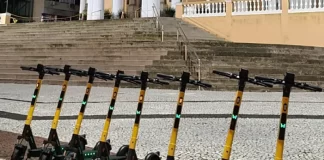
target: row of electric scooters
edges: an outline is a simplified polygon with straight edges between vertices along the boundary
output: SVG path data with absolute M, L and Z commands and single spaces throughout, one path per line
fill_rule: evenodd
M 118 70 L 116 75 L 108 73 L 99 72 L 94 68 L 90 67 L 88 71 L 73 69 L 69 65 L 65 65 L 63 69 L 59 68 L 48 67 L 38 63 L 37 68 L 31 67 L 20 67 L 24 70 L 37 72 L 39 76 L 25 123 L 22 135 L 18 136 L 18 141 L 15 146 L 10 160 L 23 160 L 27 152 L 27 159 L 36 158 L 40 160 L 83 160 L 87 159 L 102 160 L 138 160 L 135 148 L 136 148 L 137 138 L 144 99 L 147 86 L 148 83 L 163 85 L 168 85 L 170 81 L 176 81 L 180 82 L 180 89 L 177 104 L 175 118 L 169 144 L 167 160 L 174 160 L 179 126 L 182 108 L 187 84 L 209 88 L 213 86 L 197 80 L 190 79 L 190 73 L 186 72 L 182 73 L 181 77 L 177 77 L 172 75 L 157 74 L 157 78 L 149 78 L 148 72 L 142 72 L 140 76 L 134 75 L 127 75 L 122 71 Z M 283 80 L 270 78 L 258 77 L 252 78 L 248 77 L 248 70 L 241 69 L 238 75 L 233 73 L 216 71 L 213 71 L 215 74 L 238 80 L 238 90 L 236 95 L 234 107 L 231 119 L 230 126 L 223 152 L 222 160 L 227 160 L 230 158 L 232 145 L 239 111 L 246 82 L 256 85 L 267 87 L 273 87 L 273 84 L 279 84 L 283 85 L 283 93 L 279 132 L 277 141 L 276 160 L 282 159 L 287 116 L 288 110 L 289 95 L 292 87 L 303 89 L 322 92 L 322 88 L 311 86 L 307 84 L 294 81 L 295 75 L 287 72 Z M 111 149 L 110 139 L 107 140 L 110 124 L 121 81 L 140 85 L 140 92 L 135 119 L 129 145 L 124 145 L 120 147 L 117 153 L 111 153 Z M 81 125 L 90 93 L 93 83 L 95 78 L 103 80 L 115 80 L 112 97 L 100 140 L 96 144 L 94 148 L 90 150 L 86 149 L 87 142 L 86 135 L 79 135 Z M 52 126 L 48 137 L 43 143 L 43 147 L 37 147 L 34 138 L 31 128 L 31 123 L 37 99 L 45 74 L 57 75 L 64 73 L 65 77 L 54 117 L 52 122 Z M 56 131 L 65 94 L 71 75 L 88 77 L 88 81 L 85 93 L 77 120 L 70 142 L 65 145 L 61 145 Z M 146 155 L 145 160 L 161 160 L 160 152 L 152 152 Z

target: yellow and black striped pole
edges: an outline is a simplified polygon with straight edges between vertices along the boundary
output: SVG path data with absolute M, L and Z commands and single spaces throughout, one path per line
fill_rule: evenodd
M 44 70 L 44 66 L 40 64 L 38 64 L 37 67 L 37 71 L 39 74 L 39 75 L 34 93 L 32 97 L 31 105 L 30 106 L 23 131 L 22 137 L 29 142 L 30 149 L 35 149 L 37 148 L 32 131 L 30 126 L 32 121 L 33 115 L 40 89 L 41 89 L 43 79 L 45 74 Z
M 286 125 L 288 113 L 289 96 L 290 96 L 291 89 L 294 84 L 295 75 L 290 73 L 287 73 L 285 76 L 283 90 L 283 95 L 282 100 L 281 111 L 279 127 L 278 139 L 277 140 L 275 156 L 275 160 L 281 160 L 283 159 L 284 143 L 285 137 Z
M 80 141 L 80 138 L 79 133 L 81 128 L 81 124 L 83 119 L 88 100 L 95 77 L 96 69 L 90 67 L 88 71 L 89 80 L 88 81 L 85 94 L 83 99 L 80 111 L 76 122 L 72 137 L 71 141 L 69 143 L 69 147 L 67 148 L 76 148 L 79 150 L 77 154 L 77 159 L 79 160 L 83 160 L 84 158 L 82 152 L 82 145 Z
M 248 80 L 248 70 L 241 69 L 239 75 L 238 90 L 236 94 L 233 111 L 231 118 L 230 127 L 227 136 L 222 157 L 222 160 L 229 160 L 230 158 L 232 147 L 233 140 L 234 138 L 235 130 L 237 122 L 238 114 L 239 116 L 239 111 L 241 103 L 244 90 L 246 81 Z
M 137 107 L 135 120 L 134 124 L 130 141 L 129 145 L 129 149 L 127 155 L 127 160 L 137 160 L 137 159 L 136 150 L 135 152 L 136 145 L 139 129 L 141 113 L 142 113 L 142 109 L 144 101 L 145 94 L 147 86 L 148 74 L 148 72 L 142 72 L 141 75 L 141 88 Z
M 63 106 L 64 99 L 68 84 L 69 81 L 71 76 L 70 70 L 70 66 L 69 65 L 65 65 L 63 70 L 65 74 L 65 78 L 62 85 L 62 88 L 57 106 L 55 114 L 52 122 L 52 126 L 46 143 L 49 143 L 54 142 L 55 146 L 55 151 L 57 155 L 61 155 L 63 154 L 58 136 L 57 131 L 56 131 L 60 116 L 62 106 Z M 44 143 L 45 145 L 45 140 Z
M 116 77 L 114 87 L 110 104 L 108 111 L 108 112 L 104 126 L 101 136 L 98 148 L 98 153 L 96 154 L 98 158 L 104 157 L 108 157 L 110 153 L 110 149 L 109 146 L 107 146 L 106 142 L 108 135 L 110 124 L 112 116 L 115 106 L 115 102 L 116 102 L 119 89 L 121 81 L 121 77 L 119 77 L 120 74 L 124 74 L 124 71 L 118 71 L 116 75 Z
M 167 160 L 174 160 L 174 158 L 176 147 L 178 131 L 179 126 L 180 122 L 181 113 L 184 99 L 186 87 L 188 82 L 189 82 L 190 77 L 190 73 L 184 71 L 181 77 L 181 85 L 178 98 L 176 112 L 174 123 L 171 135 L 168 149 Z

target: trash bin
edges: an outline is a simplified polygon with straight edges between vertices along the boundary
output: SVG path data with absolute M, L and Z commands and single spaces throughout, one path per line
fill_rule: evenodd
M 10 24 L 10 22 L 11 14 L 9 13 L 1 13 L 0 16 L 0 24 Z

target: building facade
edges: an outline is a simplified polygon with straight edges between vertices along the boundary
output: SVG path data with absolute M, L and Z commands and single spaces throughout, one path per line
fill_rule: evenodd
M 7 5 L 7 0 L 0 0 L 0 13 L 5 13 L 6 11 L 12 14 L 12 17 L 18 19 L 18 22 L 42 21 L 46 21 L 78 19 L 82 16 L 79 15 L 87 15 L 87 20 L 95 20 L 104 19 L 104 14 L 108 11 L 117 17 L 122 12 L 126 15 L 131 18 L 136 17 L 153 17 L 160 13 L 164 8 L 170 7 L 175 8 L 176 4 L 182 2 L 182 0 L 9 0 Z

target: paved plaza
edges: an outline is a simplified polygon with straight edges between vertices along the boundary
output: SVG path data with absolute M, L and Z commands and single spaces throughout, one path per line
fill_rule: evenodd
M 176 159 L 187 160 L 215 160 L 221 157 L 226 136 L 229 127 L 230 117 L 233 108 L 235 92 L 199 91 L 188 90 L 186 94 L 179 130 L 176 152 Z M 278 128 L 282 92 L 246 92 L 244 94 L 234 140 L 231 160 L 269 160 L 274 158 Z M 294 88 L 291 94 L 289 107 L 284 156 L 284 160 L 324 159 L 324 93 L 301 92 Z M 162 156 L 166 157 L 176 106 L 178 90 L 164 90 L 148 89 L 143 108 L 137 147 L 138 157 L 144 157 L 149 151 L 160 151 Z M 0 84 L 0 118 L 0 130 L 21 133 L 35 85 L 5 84 Z M 121 145 L 129 143 L 137 105 L 139 89 L 120 88 L 109 133 L 114 153 Z M 100 137 L 111 96 L 112 88 L 106 87 L 93 87 L 85 113 L 85 118 L 82 124 L 81 133 L 87 135 L 89 146 L 93 147 Z M 43 85 L 39 95 L 32 124 L 32 128 L 35 136 L 47 137 L 51 126 L 51 119 L 54 114 L 61 88 L 60 86 L 50 85 Z M 85 86 L 69 86 L 66 95 L 58 127 L 58 131 L 61 141 L 70 141 L 77 115 L 79 111 L 85 90 Z

